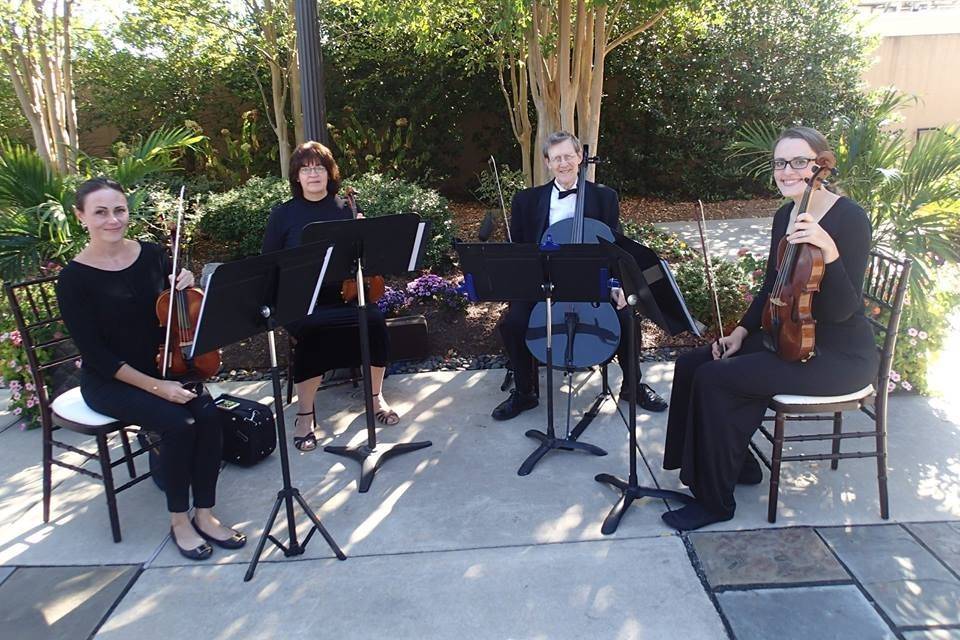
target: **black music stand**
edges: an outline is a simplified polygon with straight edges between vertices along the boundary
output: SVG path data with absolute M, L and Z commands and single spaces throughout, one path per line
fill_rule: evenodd
M 601 246 L 608 254 L 614 267 L 614 272 L 619 278 L 632 315 L 628 333 L 628 348 L 630 355 L 630 362 L 627 368 L 627 381 L 630 389 L 636 389 L 637 363 L 639 352 L 636 337 L 636 314 L 639 309 L 645 317 L 664 319 L 664 314 L 660 311 L 642 271 L 630 253 L 616 244 L 601 240 Z M 675 491 L 643 486 L 638 484 L 637 465 L 636 404 L 636 392 L 630 396 L 628 428 L 629 434 L 629 476 L 626 482 L 610 474 L 603 473 L 594 477 L 596 481 L 608 484 L 620 490 L 621 496 L 604 520 L 601 530 L 607 536 L 615 532 L 624 514 L 635 500 L 645 497 L 672 499 L 686 503 L 692 502 L 694 497 Z M 696 330 L 696 325 L 691 325 L 692 330 Z M 685 309 L 681 296 L 680 303 Z
M 559 245 L 546 249 L 534 244 L 475 244 L 457 243 L 455 249 L 459 255 L 465 278 L 464 286 L 471 301 L 521 301 L 544 300 L 547 310 L 546 334 L 547 402 L 547 431 L 528 430 L 525 435 L 540 442 L 538 448 L 525 459 L 518 471 L 519 476 L 528 475 L 543 456 L 551 450 L 580 451 L 599 456 L 605 456 L 607 452 L 595 445 L 578 441 L 568 432 L 562 437 L 557 436 L 554 425 L 553 394 L 553 333 L 552 302 L 608 302 L 610 293 L 609 279 L 603 276 L 609 272 L 609 256 L 597 245 L 579 244 Z
M 191 357 L 225 346 L 263 332 L 267 332 L 282 477 L 282 484 L 243 581 L 252 579 L 267 539 L 279 548 L 286 557 L 302 555 L 313 534 L 319 531 L 340 561 L 347 558 L 291 481 L 275 337 L 275 327 L 304 318 L 318 292 L 333 251 L 327 244 L 297 247 L 220 265 L 211 273 L 200 312 Z M 314 524 L 301 544 L 298 540 L 293 508 L 294 500 Z M 285 505 L 289 543 L 285 546 L 271 533 L 281 506 Z
M 359 493 L 367 492 L 379 467 L 392 457 L 431 446 L 431 441 L 403 443 L 378 443 L 373 408 L 367 305 L 363 282 L 363 271 L 380 275 L 397 275 L 415 270 L 422 256 L 426 243 L 427 226 L 416 214 L 398 214 L 374 218 L 312 223 L 303 228 L 302 243 L 328 243 L 334 246 L 333 257 L 327 279 L 334 282 L 353 277 L 357 278 L 358 302 L 358 318 L 367 432 L 367 443 L 359 446 L 328 445 L 323 450 L 358 461 L 361 467 Z

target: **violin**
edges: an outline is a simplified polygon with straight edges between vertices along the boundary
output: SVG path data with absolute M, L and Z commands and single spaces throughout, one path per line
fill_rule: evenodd
M 764 331 L 764 345 L 787 362 L 805 362 L 815 355 L 815 320 L 812 315 L 813 295 L 819 291 L 825 268 L 822 249 L 808 243 L 789 244 L 785 235 L 780 239 L 777 255 L 778 272 L 774 285 L 764 306 L 762 317 L 762 327 Z M 812 176 L 807 179 L 807 185 L 797 210 L 797 217 L 806 212 L 812 192 L 820 187 L 828 177 L 836 172 L 836 158 L 831 151 L 820 153 L 816 159 Z
M 583 369 L 608 361 L 615 353 L 620 341 L 620 323 L 617 313 L 610 303 L 570 302 L 553 302 L 552 313 L 553 322 L 552 335 L 553 347 L 564 354 L 561 362 L 555 362 L 553 367 L 566 370 Z M 615 235 L 604 222 L 584 216 L 586 174 L 589 164 L 598 162 L 598 158 L 588 156 L 588 146 L 584 145 L 578 176 L 575 213 L 573 218 L 567 218 L 550 225 L 541 237 L 541 246 L 548 246 L 555 243 L 572 244 L 599 244 L 599 237 L 613 243 Z M 546 302 L 538 302 L 531 312 L 526 335 L 526 343 L 532 355 L 546 365 L 547 333 L 547 315 Z
M 158 349 L 157 364 L 164 379 L 173 379 L 202 380 L 213 376 L 219 371 L 221 364 L 219 351 L 215 350 L 192 358 L 189 357 L 193 345 L 195 330 L 203 300 L 203 292 L 197 287 L 180 290 L 176 288 L 176 276 L 179 272 L 178 262 L 185 190 L 181 188 L 176 225 L 170 229 L 173 264 L 170 289 L 162 291 L 156 301 L 155 308 L 160 325 L 166 328 L 164 344 Z
M 385 294 L 385 284 L 383 276 L 364 276 L 365 296 L 367 302 L 376 302 Z M 341 291 L 342 299 L 346 302 L 350 302 L 357 299 L 357 283 L 356 278 L 348 278 L 343 281 Z M 355 198 L 356 192 L 351 186 L 344 189 L 344 196 L 349 206 L 354 220 L 358 218 L 358 211 Z

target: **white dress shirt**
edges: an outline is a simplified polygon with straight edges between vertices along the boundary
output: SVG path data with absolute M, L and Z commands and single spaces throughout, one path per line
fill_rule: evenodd
M 574 217 L 576 202 L 579 193 L 569 195 L 562 199 L 559 198 L 559 192 L 562 188 L 554 179 L 551 194 L 549 217 L 549 226 L 561 220 Z M 577 186 L 575 182 L 572 188 Z

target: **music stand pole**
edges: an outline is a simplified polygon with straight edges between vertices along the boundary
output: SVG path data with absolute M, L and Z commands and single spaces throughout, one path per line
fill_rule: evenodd
M 693 497 L 676 491 L 641 486 L 638 482 L 637 465 L 636 405 L 636 382 L 639 353 L 636 337 L 636 307 L 639 301 L 632 284 L 632 278 L 622 272 L 626 270 L 621 262 L 622 281 L 624 290 L 630 310 L 630 318 L 628 336 L 628 350 L 631 358 L 627 368 L 628 388 L 634 390 L 630 397 L 628 426 L 629 436 L 629 476 L 626 482 L 610 474 L 602 473 L 595 476 L 596 481 L 611 485 L 620 491 L 621 495 L 605 518 L 600 531 L 605 535 L 614 533 L 624 515 L 634 501 L 643 497 L 652 497 L 675 500 L 686 503 L 693 502 Z
M 245 582 L 250 581 L 253 577 L 267 540 L 271 542 L 282 551 L 286 557 L 301 555 L 305 552 L 306 546 L 315 532 L 320 532 L 339 560 L 345 560 L 346 556 L 322 524 L 319 519 L 301 495 L 298 488 L 292 487 L 282 402 L 283 396 L 276 353 L 275 324 L 270 306 L 264 306 L 261 311 L 268 328 L 267 334 L 271 368 L 271 375 L 275 407 L 279 408 L 275 413 L 283 484 L 278 494 L 252 558 L 244 577 Z M 298 542 L 293 506 L 294 500 L 298 503 L 313 525 L 302 543 Z M 285 506 L 289 541 L 287 545 L 283 545 L 271 532 L 282 504 Z
M 363 248 L 360 242 L 355 260 L 358 300 L 358 329 L 359 333 L 367 430 L 367 443 L 359 446 L 329 445 L 323 448 L 327 452 L 353 459 L 361 465 L 361 474 L 358 489 L 360 493 L 368 492 L 378 468 L 390 458 L 431 446 L 432 442 L 428 440 L 416 442 L 383 444 L 378 445 L 374 415 L 368 327 L 367 306 L 363 277 Z
M 550 273 L 550 257 L 545 255 L 545 280 L 542 286 L 546 305 L 546 351 L 547 383 L 547 427 L 545 433 L 535 429 L 528 430 L 524 435 L 540 442 L 538 446 L 523 462 L 517 472 L 518 476 L 525 476 L 530 474 L 535 466 L 545 454 L 552 450 L 575 451 L 581 451 L 598 456 L 604 456 L 608 453 L 598 446 L 576 440 L 569 434 L 562 438 L 556 438 L 554 422 L 553 371 L 553 352 L 552 309 L 554 285 Z

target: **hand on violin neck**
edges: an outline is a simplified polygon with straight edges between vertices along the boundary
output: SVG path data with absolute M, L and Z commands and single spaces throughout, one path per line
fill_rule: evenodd
M 834 262 L 839 256 L 839 252 L 833 239 L 814 218 L 810 213 L 805 213 L 798 216 L 793 226 L 793 230 L 787 237 L 788 242 L 793 244 L 804 243 L 816 246 L 822 250 L 825 263 Z
M 179 290 L 183 290 L 191 287 L 194 285 L 195 281 L 193 274 L 189 271 L 182 268 L 176 279 L 176 288 Z

